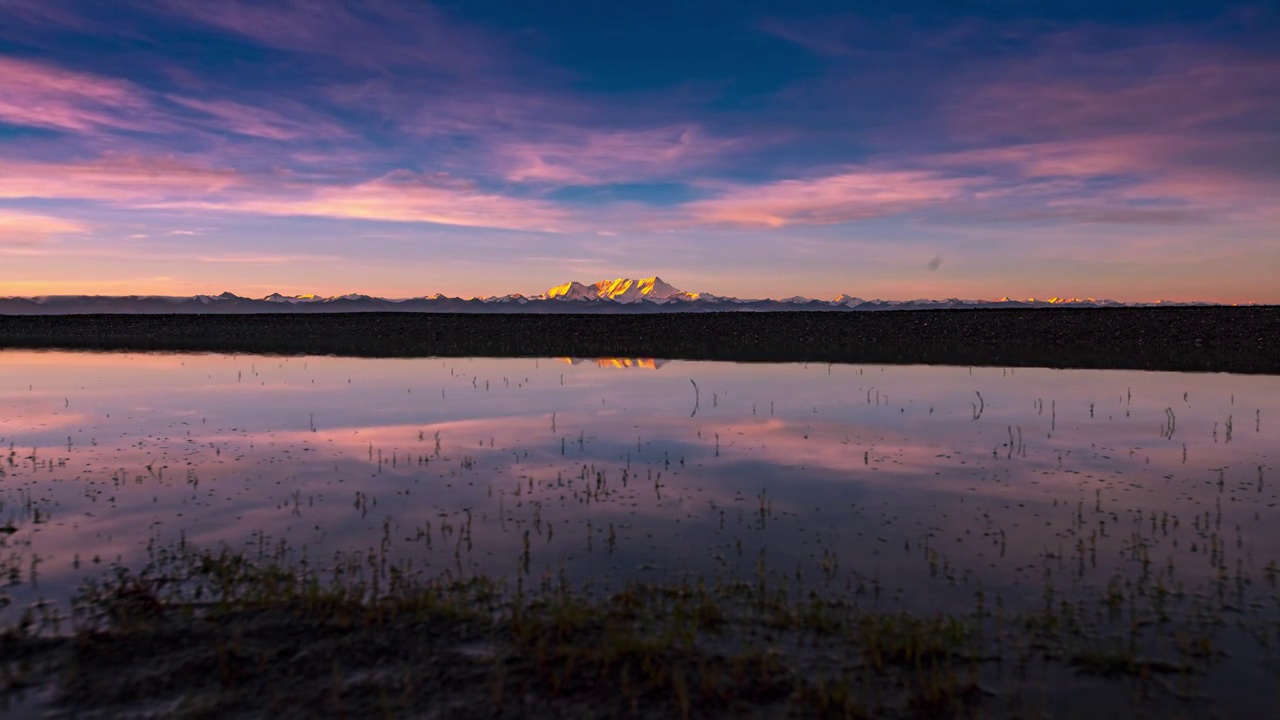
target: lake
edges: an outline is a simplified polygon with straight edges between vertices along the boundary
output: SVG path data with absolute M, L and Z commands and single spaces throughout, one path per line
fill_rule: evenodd
M 3 351 L 0 355 L 0 556 L 6 622 L 39 601 L 66 608 L 78 583 L 118 565 L 139 566 L 160 548 L 183 544 L 279 555 L 325 570 L 372 560 L 427 574 L 482 575 L 529 583 L 553 581 L 606 590 L 634 581 L 770 578 L 795 590 L 842 594 L 868 606 L 928 613 L 969 611 L 976 601 L 1012 610 L 1074 605 L 1106 624 L 1105 608 L 1140 603 L 1175 615 L 1214 614 L 1233 660 L 1222 669 L 1222 687 L 1275 678 L 1267 643 L 1240 650 L 1243 636 L 1279 640 L 1280 482 L 1280 377 L 1078 370 L 691 362 L 648 359 L 393 359 Z

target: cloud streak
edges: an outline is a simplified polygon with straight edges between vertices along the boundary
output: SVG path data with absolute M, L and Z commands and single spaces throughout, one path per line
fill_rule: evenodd
M 0 121 L 14 125 L 50 129 L 94 137 L 117 131 L 175 136 L 202 131 L 226 132 L 265 140 L 286 141 L 340 138 L 347 134 L 339 125 L 296 103 L 278 99 L 271 101 L 278 109 L 250 105 L 228 99 L 199 99 L 172 93 L 157 93 L 130 81 L 71 70 L 51 64 L 16 58 L 0 56 Z
M 735 140 L 711 138 L 694 125 L 640 130 L 594 131 L 577 128 L 558 128 L 555 140 L 519 140 L 498 144 L 491 150 L 495 163 L 504 169 L 505 178 L 515 182 L 541 182 L 572 185 L 589 185 L 673 177 L 680 173 L 698 169 L 720 158 L 743 142 Z
M 993 68 L 974 85 L 958 85 L 946 100 L 950 128 L 963 139 L 1026 141 L 1142 134 L 1221 134 L 1250 127 L 1259 127 L 1280 108 L 1280 59 L 1203 43 L 1162 43 L 1093 51 L 1086 49 L 1087 37 L 1064 32 L 1045 43 L 1049 48 L 1034 58 Z
M 0 209 L 0 247 L 21 248 L 43 244 L 55 236 L 86 232 L 87 228 L 80 223 L 50 216 Z
M 264 197 L 256 193 L 240 193 L 238 197 L 219 201 L 194 200 L 166 202 L 156 206 L 175 209 L 215 210 L 273 216 L 299 216 L 382 221 L 427 223 L 451 226 L 553 232 L 560 230 L 569 219 L 568 213 L 542 201 L 510 197 L 483 190 L 472 183 L 441 175 L 424 175 L 401 170 L 369 181 L 350 186 L 328 186 L 306 191 L 300 186 L 292 186 L 295 193 Z
M 0 120 L 11 124 L 83 132 L 106 129 L 127 130 L 142 130 L 154 128 L 160 123 L 142 89 L 130 82 L 71 71 L 47 64 L 0 55 Z
M 976 181 L 962 177 L 951 177 L 931 171 L 888 170 L 865 168 L 853 168 L 836 174 L 806 179 L 790 179 L 759 185 L 733 187 L 712 198 L 688 203 L 682 207 L 692 222 L 746 227 L 779 228 L 791 225 L 830 225 L 888 216 L 935 207 L 959 200 L 968 195 Z
M 202 100 L 169 94 L 168 100 L 184 108 L 194 111 L 197 117 L 212 122 L 218 127 L 229 132 L 263 139 L 285 141 L 302 139 L 333 138 L 345 136 L 346 132 L 334 124 L 296 106 L 289 108 L 293 117 L 289 117 L 273 110 L 248 105 L 228 100 Z
M 398 170 L 370 180 L 347 185 L 289 174 L 267 175 L 210 167 L 185 158 L 109 157 L 86 163 L 0 162 L 0 199 L 55 199 L 96 201 L 123 207 L 241 213 L 271 216 L 298 216 L 422 223 L 515 230 L 556 231 L 569 222 L 570 214 L 545 201 L 513 197 L 485 190 L 475 183 L 442 174 L 427 174 Z
M 120 203 L 136 207 L 173 198 L 186 198 L 218 193 L 247 185 L 247 178 L 234 170 L 207 167 L 179 157 L 119 156 L 109 155 L 92 161 L 67 163 L 0 160 L 0 199 L 72 199 Z
M 267 47 L 337 59 L 353 67 L 378 70 L 413 68 L 468 76 L 501 65 L 506 55 L 501 45 L 491 40 L 489 34 L 460 22 L 426 3 L 379 0 L 352 2 L 345 0 L 282 0 L 271 4 L 229 0 L 213 3 L 192 3 L 181 0 L 163 0 L 157 4 L 167 13 L 252 40 Z

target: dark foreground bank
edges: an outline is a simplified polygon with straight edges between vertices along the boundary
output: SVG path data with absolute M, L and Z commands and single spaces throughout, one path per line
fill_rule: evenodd
M 389 313 L 266 315 L 126 315 L 0 316 L 0 347 L 27 348 L 342 355 L 376 357 L 452 356 L 497 356 L 653 357 L 702 360 L 1068 367 L 1254 373 L 1280 373 L 1280 307 L 1236 307 L 906 311 L 873 313 L 801 312 L 628 315 L 428 314 Z

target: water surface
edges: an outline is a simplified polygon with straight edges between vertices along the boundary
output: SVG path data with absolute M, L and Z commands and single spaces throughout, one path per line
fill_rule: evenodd
M 1278 447 L 1272 418 L 1280 418 L 1280 379 L 1266 376 L 936 367 L 873 367 L 557 359 L 387 360 L 245 356 L 0 352 L 0 510 L 12 599 L 57 598 L 94 566 L 139 562 L 149 544 L 185 541 L 206 546 L 286 543 L 312 559 L 371 549 L 390 537 L 395 557 L 421 569 L 499 575 L 562 573 L 577 581 L 621 582 L 630 577 L 755 573 L 760 564 L 808 582 L 880 588 L 909 604 L 941 606 L 969 596 L 977 583 L 1013 603 L 1038 599 L 1046 572 L 1058 574 L 1059 589 L 1101 584 L 1139 562 L 1175 567 L 1181 583 L 1211 583 L 1223 562 L 1259 580 L 1280 550 L 1275 484 L 1268 481 Z M 470 517 L 464 549 L 457 530 Z M 526 530 L 533 546 L 523 559 Z

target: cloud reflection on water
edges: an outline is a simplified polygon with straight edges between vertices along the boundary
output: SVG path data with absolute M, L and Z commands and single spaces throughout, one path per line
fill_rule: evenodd
M 627 364 L 518 359 L 402 360 L 1 352 L 0 438 L 14 453 L 0 461 L 0 520 L 16 523 L 5 552 L 40 559 L 41 588 L 13 588 L 15 596 L 64 593 L 97 557 L 139 563 L 150 540 L 241 547 L 263 534 L 318 559 L 371 548 L 389 531 L 396 556 L 418 568 L 513 575 L 526 530 L 534 534 L 532 571 L 614 583 L 637 575 L 750 574 L 762 554 L 775 572 L 817 577 L 816 562 L 827 551 L 838 556 L 845 585 L 877 577 L 921 604 L 959 602 L 977 584 L 1027 600 L 1048 572 L 1059 572 L 1079 587 L 1098 586 L 1127 567 L 1126 534 L 1165 513 L 1180 518 L 1183 539 L 1148 531 L 1160 560 L 1177 557 L 1186 582 L 1206 581 L 1214 570 L 1188 550 L 1191 519 L 1222 505 L 1220 525 L 1255 575 L 1280 552 L 1275 493 L 1264 479 L 1274 465 L 1274 434 L 1265 423 L 1280 407 L 1280 382 L 1270 377 L 1119 372 L 669 362 L 646 373 L 614 372 Z M 455 556 L 457 536 L 444 533 L 472 514 L 471 550 Z M 698 415 L 690 417 L 692 378 L 700 385 Z M 929 552 L 957 582 L 938 581 Z M 1172 438 L 1164 434 L 1169 410 L 1178 418 Z M 429 546 L 419 535 L 429 525 L 438 539 Z M 1086 570 L 1079 547 L 1094 547 Z

